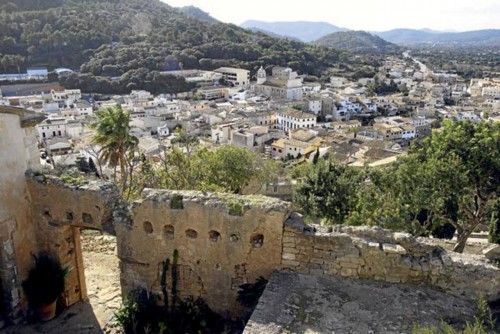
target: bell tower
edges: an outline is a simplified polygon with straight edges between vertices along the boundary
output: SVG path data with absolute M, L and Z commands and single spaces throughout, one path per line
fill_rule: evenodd
M 261 66 L 259 70 L 257 72 L 257 84 L 260 84 L 258 85 L 265 83 L 267 79 L 267 75 L 265 69 Z

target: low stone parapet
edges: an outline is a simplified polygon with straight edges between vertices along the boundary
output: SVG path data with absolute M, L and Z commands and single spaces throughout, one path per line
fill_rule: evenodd
M 329 229 L 324 227 L 306 225 L 299 214 L 295 213 L 284 223 L 282 266 L 297 272 L 325 276 L 338 276 L 368 279 L 397 283 L 423 284 L 440 288 L 452 294 L 475 298 L 482 294 L 491 299 L 500 298 L 500 269 L 483 256 L 449 252 L 440 247 L 415 238 L 406 233 L 396 233 L 376 227 L 335 226 Z

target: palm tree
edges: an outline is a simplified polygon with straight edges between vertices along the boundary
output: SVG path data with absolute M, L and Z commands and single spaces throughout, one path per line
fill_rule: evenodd
M 113 179 L 117 181 L 116 169 L 119 165 L 120 171 L 120 177 L 122 192 L 126 189 L 128 166 L 128 159 L 133 158 L 133 152 L 138 143 L 138 139 L 134 136 L 130 134 L 130 114 L 122 109 L 120 105 L 115 107 L 106 108 L 96 112 L 94 121 L 91 123 L 91 127 L 96 131 L 92 139 L 92 143 L 100 146 L 99 157 L 103 162 L 114 167 Z

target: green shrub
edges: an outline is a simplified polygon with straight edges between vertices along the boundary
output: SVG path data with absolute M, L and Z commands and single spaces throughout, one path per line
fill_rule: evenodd
M 494 329 L 495 325 L 495 322 L 493 318 L 493 315 L 489 306 L 488 303 L 487 299 L 483 296 L 482 296 L 477 300 L 476 305 L 476 310 L 475 323 L 477 323 L 483 326 L 488 329 Z
M 73 175 L 68 173 L 64 173 L 59 177 L 61 181 L 67 184 L 75 186 L 81 186 L 87 183 L 87 182 L 83 176 L 79 175 Z
M 475 321 L 474 323 L 467 323 L 463 330 L 456 330 L 450 325 L 444 322 L 437 326 L 421 326 L 417 325 L 412 328 L 412 334 L 487 334 L 488 332 L 486 328 L 479 322 Z
M 430 325 L 427 326 L 415 325 L 412 330 L 412 334 L 458 334 L 458 333 L 453 327 L 448 324 L 444 322 L 441 322 L 438 326 L 434 326 Z
M 117 323 L 127 332 L 131 331 L 135 326 L 135 322 L 136 315 L 138 311 L 138 304 L 134 301 L 130 299 L 125 299 L 122 305 L 114 314 Z
M 485 297 L 480 297 L 476 303 L 476 313 L 473 323 L 467 322 L 463 330 L 456 330 L 450 325 L 443 321 L 437 326 L 430 325 L 426 326 L 415 325 L 412 330 L 412 334 L 486 334 L 493 331 L 495 328 L 495 322 L 490 308 Z
M 170 202 L 170 208 L 173 209 L 182 209 L 184 208 L 183 203 L 183 197 L 182 195 L 174 194 L 171 199 Z
M 234 200 L 232 201 L 231 201 L 227 204 L 228 208 L 228 213 L 233 216 L 243 216 L 244 212 L 244 206 L 241 202 Z

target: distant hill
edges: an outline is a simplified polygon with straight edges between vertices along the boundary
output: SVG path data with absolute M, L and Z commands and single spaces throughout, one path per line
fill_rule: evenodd
M 364 31 L 345 31 L 343 32 L 335 32 L 325 36 L 315 41 L 314 44 L 341 50 L 345 50 L 364 53 L 385 53 L 398 51 L 399 47 L 398 46 L 383 39 L 377 36 Z
M 304 42 L 309 42 L 314 41 L 332 32 L 345 31 L 346 29 L 336 26 L 326 22 L 293 21 L 291 22 L 268 22 L 253 20 L 248 20 L 241 24 L 241 27 L 249 29 L 256 29 L 260 31 L 267 32 L 281 36 L 300 40 Z
M 208 23 L 219 23 L 219 21 L 211 16 L 210 17 L 209 13 L 205 12 L 199 8 L 194 6 L 186 6 L 178 8 L 180 12 L 191 18 L 192 18 Z
M 467 45 L 477 45 L 500 46 L 500 29 L 492 29 L 472 31 L 462 32 L 438 32 L 426 30 L 402 29 L 395 29 L 390 31 L 380 32 L 376 32 L 375 34 L 384 39 L 390 42 L 402 45 L 429 44 L 439 44 L 448 45 L 452 44 Z
M 195 8 L 174 8 L 158 0 L 0 0 L 0 72 L 5 73 L 16 73 L 32 66 L 45 66 L 50 68 L 66 67 L 77 70 L 72 74 L 60 77 L 61 83 L 68 88 L 79 87 L 85 92 L 96 92 L 108 94 L 121 94 L 136 89 L 144 89 L 154 93 L 173 93 L 189 90 L 192 86 L 182 78 L 163 73 L 181 68 L 210 70 L 224 66 L 236 66 L 254 71 L 263 66 L 291 66 L 299 72 L 319 76 L 342 60 L 358 65 L 361 60 L 346 56 L 343 52 L 319 48 L 309 44 L 281 38 L 277 39 L 262 33 L 252 32 L 237 26 L 216 21 L 207 14 Z
M 302 42 L 301 40 L 295 37 L 287 36 L 280 35 L 263 29 L 255 28 L 245 28 L 248 30 L 252 32 L 265 34 L 266 35 L 274 38 L 287 39 L 294 41 Z
M 393 29 L 393 30 L 371 33 L 389 42 L 400 45 L 434 44 L 446 46 L 454 45 L 475 46 L 500 46 L 500 29 L 491 29 L 462 32 L 447 32 L 428 29 Z M 293 21 L 269 22 L 254 20 L 248 20 L 241 24 L 241 27 L 254 31 L 258 31 L 274 37 L 286 37 L 292 39 L 296 39 L 305 42 L 314 42 L 331 33 L 349 31 L 348 29 L 336 26 L 326 22 Z

